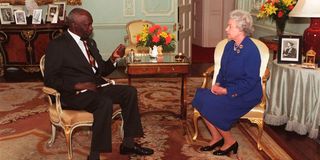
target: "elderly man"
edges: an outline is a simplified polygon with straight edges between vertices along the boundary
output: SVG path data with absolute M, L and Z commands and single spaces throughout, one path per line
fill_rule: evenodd
M 111 125 L 113 108 L 113 103 L 119 103 L 121 107 L 124 121 L 124 138 L 120 148 L 120 154 L 128 154 L 149 155 L 153 154 L 153 150 L 148 148 L 142 147 L 134 142 L 134 138 L 144 135 L 142 128 L 137 101 L 137 92 L 134 87 L 125 85 L 111 85 L 104 87 L 96 87 L 106 82 L 101 77 L 109 74 L 116 69 L 116 64 L 115 60 L 123 55 L 122 52 L 124 49 L 123 45 L 118 46 L 107 61 L 104 61 L 101 56 L 94 40 L 90 38 L 93 30 L 92 24 L 93 20 L 91 14 L 86 10 L 79 8 L 75 8 L 69 13 L 67 21 L 69 28 L 63 35 L 49 43 L 46 53 L 45 70 L 44 81 L 47 86 L 57 89 L 61 94 L 61 99 L 64 109 L 84 110 L 93 113 L 94 120 L 92 128 L 92 133 L 91 150 L 88 159 L 99 159 L 100 152 L 110 152 L 112 148 L 111 142 Z M 77 92 L 82 90 L 86 90 L 86 92 Z

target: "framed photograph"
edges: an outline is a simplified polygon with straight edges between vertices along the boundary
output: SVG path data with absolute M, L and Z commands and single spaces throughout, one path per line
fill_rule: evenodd
M 34 9 L 33 11 L 32 20 L 32 24 L 41 24 L 42 14 L 42 9 Z
M 54 2 L 54 4 L 58 5 L 58 14 L 59 20 L 64 21 L 65 19 L 65 14 L 66 6 L 66 2 Z
M 0 6 L 0 16 L 1 24 L 10 24 L 15 21 L 14 20 L 14 19 L 12 7 L 13 6 L 7 5 L 3 6 Z
M 27 24 L 26 16 L 25 11 L 21 10 L 18 10 L 14 12 L 15 20 L 16 24 Z
M 49 22 L 53 23 L 57 23 L 58 19 L 59 10 L 58 9 L 59 6 L 55 4 L 50 4 L 48 5 L 47 16 L 46 21 Z
M 279 44 L 278 59 L 278 63 L 290 63 L 301 64 L 302 54 L 301 55 L 302 45 L 302 36 L 286 35 L 284 35 L 279 37 Z

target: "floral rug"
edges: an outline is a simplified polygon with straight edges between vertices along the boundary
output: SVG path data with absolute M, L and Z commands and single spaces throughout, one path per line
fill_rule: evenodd
M 28 82 L 26 83 L 0 83 L 0 125 L 12 122 L 25 117 L 46 111 L 46 101 L 45 96 L 42 91 L 43 83 L 41 82 L 36 82 L 32 83 Z
M 119 160 L 132 159 L 160 160 L 171 159 L 177 159 L 204 160 L 208 159 L 219 160 L 226 160 L 234 158 L 225 156 L 219 157 L 215 156 L 210 152 L 203 153 L 198 150 L 200 146 L 205 145 L 209 138 L 209 134 L 205 126 L 199 120 L 200 130 L 200 135 L 197 141 L 191 141 L 193 130 L 191 123 L 192 109 L 190 104 L 196 87 L 201 85 L 201 78 L 189 78 L 187 84 L 187 95 L 188 108 L 187 121 L 181 121 L 177 116 L 180 112 L 179 100 L 180 96 L 180 81 L 176 78 L 137 78 L 132 80 L 132 85 L 138 89 L 139 97 L 139 104 L 145 136 L 139 140 L 145 146 L 153 148 L 156 152 L 151 156 L 123 156 L 119 155 L 119 146 L 121 142 L 119 131 L 120 120 L 114 121 L 112 130 L 113 132 L 113 152 L 102 155 L 101 159 L 115 159 Z M 42 83 L 37 82 L 31 83 L 6 83 L 0 84 L 0 103 L 0 159 L 20 160 L 35 159 L 44 159 L 48 160 L 63 159 L 67 159 L 67 150 L 63 133 L 59 131 L 54 144 L 50 147 L 46 144 L 50 137 L 51 129 L 45 105 L 47 104 L 46 98 L 41 91 Z M 246 126 L 244 121 L 233 127 L 232 131 L 238 141 L 240 146 L 238 156 L 242 159 L 250 160 L 269 159 L 291 159 L 270 137 L 267 142 L 270 148 L 274 148 L 275 152 L 266 147 L 263 152 L 257 150 L 254 140 L 256 134 L 255 127 L 250 129 L 250 125 Z M 90 146 L 91 132 L 88 132 L 89 128 L 85 128 L 76 130 L 73 135 L 73 143 L 74 159 L 79 160 L 86 159 Z M 116 79 L 116 84 L 127 84 L 127 79 Z M 243 132 L 243 130 L 247 130 L 250 134 Z M 13 101 L 18 98 L 20 101 Z M 264 137 L 268 135 L 264 132 Z M 26 97 L 27 94 L 30 98 Z

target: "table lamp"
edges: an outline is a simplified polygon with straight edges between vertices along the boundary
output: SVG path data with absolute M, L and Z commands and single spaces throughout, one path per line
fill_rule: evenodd
M 303 37 L 303 54 L 304 54 L 311 49 L 315 51 L 317 55 L 316 56 L 316 60 L 319 66 L 320 64 L 320 1 L 318 0 L 298 0 L 297 3 L 289 15 L 291 17 L 309 17 L 311 18 L 310 25 L 304 32 Z

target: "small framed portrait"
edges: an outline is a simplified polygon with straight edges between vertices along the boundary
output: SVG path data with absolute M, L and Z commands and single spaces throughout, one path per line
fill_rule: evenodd
M 32 24 L 41 24 L 42 14 L 42 9 L 34 9 L 33 11 L 32 20 Z
M 58 22 L 58 16 L 59 12 L 58 8 L 59 6 L 55 4 L 49 4 L 48 7 L 46 20 L 47 22 L 56 23 Z
M 66 2 L 54 2 L 54 4 L 58 5 L 58 14 L 59 20 L 64 21 L 65 19 L 65 14 L 66 6 Z
M 15 20 L 16 24 L 27 24 L 26 16 L 25 11 L 21 10 L 18 10 L 14 12 Z
M 286 35 L 282 35 L 284 36 L 280 36 L 279 39 L 278 63 L 288 63 L 301 64 L 302 54 L 301 56 L 302 44 L 302 36 Z
M 4 6 L 0 6 L 0 16 L 1 24 L 10 24 L 15 21 L 14 20 L 14 19 L 12 6 L 8 5 L 2 5 Z

